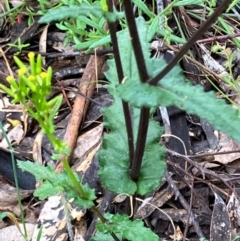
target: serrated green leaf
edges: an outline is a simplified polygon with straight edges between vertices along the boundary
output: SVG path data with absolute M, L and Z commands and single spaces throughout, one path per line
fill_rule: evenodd
M 233 138 L 240 143 L 240 132 L 239 128 L 240 124 L 240 120 L 237 110 L 232 108 L 231 106 L 227 105 L 225 101 L 221 99 L 217 99 L 214 92 L 205 92 L 201 86 L 194 86 L 189 83 L 179 81 L 176 77 L 170 84 L 167 80 L 161 81 L 161 85 L 168 91 L 174 100 L 173 104 L 186 111 L 191 114 L 195 114 L 207 120 L 216 129 L 220 130 L 224 132 Z
M 77 192 L 76 193 L 75 187 L 65 170 L 59 174 L 55 172 L 53 168 L 48 166 L 46 167 L 42 166 L 37 163 L 35 163 L 28 161 L 22 162 L 18 161 L 17 164 L 23 171 L 27 171 L 33 174 L 36 178 L 38 180 L 44 181 L 40 187 L 34 192 L 34 195 L 39 197 L 41 200 L 53 195 L 59 194 L 61 192 L 65 191 L 68 199 L 74 198 L 74 202 L 79 206 L 85 208 L 91 208 L 94 204 L 93 202 L 96 198 L 94 189 L 91 189 L 87 184 L 81 185 L 85 195 L 85 199 L 81 198 Z M 79 183 L 81 182 L 79 177 L 75 172 L 75 176 Z
M 41 164 L 30 162 L 31 161 L 27 161 L 21 162 L 23 161 L 17 161 L 17 163 L 18 167 L 22 169 L 24 171 L 26 171 L 32 174 L 36 177 L 36 179 L 40 181 L 43 180 L 48 180 L 51 176 L 51 179 L 56 179 L 58 174 L 55 172 L 53 168 L 49 166 L 45 167 L 40 165 Z
M 107 233 L 106 232 L 110 233 L 112 232 L 117 235 L 121 235 L 124 238 L 128 240 L 137 241 L 147 241 L 145 240 L 158 241 L 159 237 L 148 228 L 144 227 L 144 223 L 141 220 L 137 219 L 133 221 L 129 221 L 129 216 L 125 215 L 116 214 L 114 215 L 108 213 L 104 215 L 108 222 L 106 223 L 99 222 L 97 225 L 97 229 L 101 232 Z
M 110 190 L 117 193 L 125 193 L 132 195 L 136 192 L 142 195 L 146 194 L 157 188 L 165 171 L 166 165 L 164 161 L 164 148 L 159 146 L 158 142 L 163 130 L 158 124 L 151 120 L 149 125 L 144 155 L 139 179 L 137 183 L 132 181 L 129 176 L 129 169 L 130 165 L 129 158 L 129 153 L 127 140 L 126 127 L 122 107 L 122 102 L 117 93 L 118 80 L 114 60 L 108 61 L 109 71 L 105 73 L 107 78 L 111 83 L 108 89 L 109 93 L 114 97 L 114 103 L 108 108 L 103 108 L 102 111 L 104 118 L 104 125 L 111 130 L 110 134 L 104 136 L 102 147 L 99 153 L 99 162 L 100 166 L 99 175 L 104 186 Z M 129 79 L 134 78 L 138 80 L 139 76 L 128 30 L 127 29 L 118 34 L 120 53 L 121 60 L 123 64 L 124 75 Z M 149 44 L 147 41 L 147 36 L 148 30 L 143 18 L 137 18 L 137 25 L 140 30 L 141 28 L 140 37 L 145 58 L 149 58 Z M 136 144 L 140 114 L 140 109 L 132 107 L 131 110 L 133 124 L 134 142 Z
M 122 98 L 126 101 L 135 106 L 139 108 L 144 107 L 150 108 L 153 107 L 157 107 L 161 105 L 173 105 L 171 95 L 167 90 L 163 90 L 158 87 L 150 85 L 146 83 L 141 83 L 139 79 L 135 78 L 128 79 L 128 77 L 125 82 L 117 87 L 117 92 L 120 96 Z M 150 76 L 154 76 L 163 69 L 166 65 L 166 61 L 162 59 L 152 59 L 148 58 L 146 61 L 147 68 Z M 175 66 L 164 78 L 171 82 L 177 79 L 182 82 L 185 82 L 184 79 L 181 68 L 179 66 Z
M 238 127 L 240 125 L 240 121 L 237 110 L 226 104 L 224 100 L 217 99 L 214 92 L 205 92 L 201 86 L 194 86 L 187 82 L 186 82 L 179 66 L 175 66 L 160 82 L 158 87 L 148 85 L 147 83 L 142 84 L 139 80 L 135 79 L 126 80 L 125 83 L 117 87 L 118 94 L 126 101 L 137 107 L 156 107 L 160 105 L 168 106 L 173 105 L 185 110 L 190 114 L 195 114 L 205 119 L 216 128 L 226 133 L 239 142 L 240 142 L 240 131 Z M 166 62 L 163 60 L 158 60 L 157 59 L 150 61 L 146 61 L 150 73 L 152 68 L 155 71 L 150 74 L 154 74 L 156 70 L 156 66 L 158 66 L 157 71 L 161 71 L 166 66 Z
M 104 14 L 108 21 L 111 22 L 115 22 L 116 20 L 123 19 L 125 15 L 125 14 L 124 12 L 120 12 L 115 9 L 115 6 L 113 9 L 113 12 L 105 12 L 105 14 Z
M 58 185 L 64 188 L 65 193 L 66 191 L 67 199 L 69 200 L 73 198 L 74 199 L 74 203 L 78 206 L 86 209 L 90 208 L 93 206 L 94 206 L 93 200 L 97 199 L 96 198 L 95 194 L 95 190 L 90 188 L 88 184 L 81 184 L 81 188 L 82 188 L 84 194 L 84 198 L 83 198 L 77 193 L 74 185 L 71 181 L 71 180 L 68 176 L 67 172 L 64 169 L 64 171 L 58 174 L 58 178 L 56 181 L 55 185 Z M 81 180 L 79 176 L 75 173 L 74 174 L 76 179 L 80 184 L 81 182 Z
M 88 16 L 91 14 L 97 17 L 102 17 L 103 13 L 103 12 L 101 8 L 102 7 L 90 5 L 85 3 L 82 3 L 80 6 L 78 5 L 62 6 L 56 9 L 49 10 L 44 16 L 40 18 L 39 23 L 50 23 L 50 22 L 64 19 L 71 18 L 76 18 L 81 15 L 82 16 Z
M 162 128 L 160 128 L 159 123 L 156 122 L 152 120 L 150 120 L 149 125 L 144 155 L 139 179 L 137 183 L 137 193 L 141 195 L 144 195 L 151 192 L 152 191 L 157 188 L 165 172 L 166 166 L 166 164 L 164 160 L 165 158 L 165 148 L 162 147 L 158 144 L 159 140 L 160 135 L 161 137 L 162 132 Z M 156 158 L 156 160 L 153 159 Z
M 38 199 L 43 200 L 51 196 L 59 194 L 62 192 L 63 192 L 63 187 L 56 185 L 54 185 L 48 181 L 44 181 L 34 192 L 34 196 L 40 198 Z

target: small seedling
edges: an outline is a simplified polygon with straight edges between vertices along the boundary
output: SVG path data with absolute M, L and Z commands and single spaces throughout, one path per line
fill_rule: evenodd
M 25 44 L 21 42 L 21 38 L 18 38 L 17 42 L 16 44 L 12 43 L 6 44 L 9 46 L 15 48 L 19 49 L 18 50 L 15 54 L 16 55 L 22 54 L 21 53 L 24 48 L 31 46 L 29 45 L 31 44 L 27 43 Z

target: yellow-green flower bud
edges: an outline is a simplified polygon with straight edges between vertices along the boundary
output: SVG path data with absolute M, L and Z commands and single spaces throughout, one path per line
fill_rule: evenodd
M 14 89 L 18 89 L 18 86 L 15 80 L 12 76 L 7 76 L 6 80 L 8 81 L 12 88 L 13 87 Z
M 46 79 L 47 75 L 47 73 L 46 72 L 42 72 L 41 71 L 40 76 L 44 81 Z
M 18 57 L 15 56 L 13 57 L 15 62 L 18 66 L 20 69 L 24 69 L 26 73 L 27 71 L 27 67 L 25 65 Z
M 34 52 L 29 52 L 29 54 L 28 55 L 30 64 L 31 72 L 32 75 L 36 75 L 36 69 L 35 56 Z
M 32 82 L 36 81 L 36 77 L 32 75 L 31 74 L 28 78 L 28 80 Z
M 16 80 L 11 76 L 7 76 L 6 79 L 9 83 L 13 80 Z
M 21 69 L 18 69 L 18 75 L 20 76 L 24 75 L 27 71 L 27 70 L 23 68 L 19 68 Z
M 44 89 L 48 86 L 46 86 L 46 81 L 47 73 L 45 72 L 41 72 L 39 76 L 41 78 L 43 90 Z

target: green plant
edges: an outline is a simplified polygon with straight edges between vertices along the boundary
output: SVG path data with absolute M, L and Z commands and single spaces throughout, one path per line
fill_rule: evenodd
M 51 2 L 50 2 L 46 0 L 38 0 L 40 7 L 41 10 L 40 10 L 37 12 L 41 15 L 45 14 L 48 10 L 48 9 L 52 7 L 52 6 Z
M 12 2 L 8 0 L 4 0 L 4 6 L 6 7 L 6 11 L 3 12 L 5 13 L 0 14 L 0 18 L 2 18 L 6 16 L 9 20 L 10 24 L 14 24 L 17 20 L 18 24 L 21 24 L 22 18 L 23 16 L 27 16 L 28 20 L 27 21 L 29 26 L 33 23 L 34 19 L 35 16 L 42 15 L 48 11 L 51 8 L 60 6 L 60 4 L 57 4 L 57 6 L 53 6 L 56 5 L 55 1 L 50 2 L 45 0 L 31 1 L 16 1 L 16 3 L 12 3 L 13 7 L 11 9 L 9 2 Z M 37 12 L 36 9 L 40 9 Z
M 219 44 L 215 44 L 217 45 L 213 45 L 211 50 L 212 50 L 213 53 L 217 53 L 221 55 L 226 58 L 226 62 L 225 62 L 224 66 L 228 71 L 229 75 L 228 73 L 227 76 L 223 77 L 226 83 L 240 95 L 239 83 L 240 79 L 239 76 L 236 80 L 234 77 L 232 70 L 233 62 L 234 58 L 234 54 L 231 50 L 226 48 L 226 46 L 222 46 Z
M 164 173 L 166 166 L 164 159 L 164 148 L 157 144 L 163 130 L 153 121 L 152 116 L 155 108 L 160 105 L 175 105 L 192 113 L 197 114 L 209 121 L 213 126 L 224 131 L 240 142 L 240 132 L 238 126 L 240 122 L 237 111 L 226 105 L 223 100 L 216 99 L 214 93 L 205 93 L 202 87 L 189 84 L 185 80 L 180 67 L 176 64 L 197 38 L 222 11 L 227 2 L 223 3 L 219 9 L 205 24 L 180 52 L 168 66 L 164 60 L 150 58 L 148 37 L 151 30 L 142 17 L 137 18 L 135 23 L 131 4 L 127 1 L 123 1 L 126 13 L 126 21 L 129 28 L 121 31 L 117 34 L 114 27 L 114 23 L 119 15 L 113 8 L 110 0 L 106 6 L 106 1 L 102 0 L 102 7 L 83 4 L 79 8 L 63 7 L 56 10 L 61 12 L 67 18 L 70 8 L 72 17 L 77 16 L 81 13 L 85 15 L 93 14 L 99 17 L 103 17 L 108 20 L 113 47 L 114 59 L 108 61 L 109 69 L 106 75 L 110 83 L 108 90 L 115 100 L 110 108 L 103 108 L 104 126 L 111 130 L 110 134 L 104 136 L 102 148 L 99 154 L 100 169 L 99 174 L 103 186 L 116 193 L 125 193 L 131 196 L 147 194 L 157 188 Z M 64 171 L 58 175 L 51 167 L 43 167 L 30 162 L 17 163 L 23 170 L 31 172 L 39 180 L 43 181 L 42 185 L 33 194 L 41 199 L 64 192 L 67 199 L 74 198 L 76 204 L 84 208 L 89 208 L 97 214 L 101 220 L 97 226 L 98 231 L 93 241 L 126 239 L 131 240 L 158 240 L 158 236 L 149 229 L 145 228 L 141 220 L 135 220 L 131 221 L 129 216 L 125 215 L 101 214 L 94 205 L 95 194 L 93 190 L 89 188 L 87 184 L 83 185 L 80 178 L 72 172 L 66 160 L 64 158 Z M 37 93 L 35 88 L 43 88 L 45 96 L 50 93 L 51 68 L 42 76 L 40 55 L 35 62 L 34 56 L 29 54 L 30 70 L 15 56 L 15 60 L 20 69 L 17 83 L 12 77 L 8 79 L 11 85 L 10 89 L 0 85 L 4 90 L 14 98 L 13 102 L 30 100 L 36 107 L 26 103 L 26 108 L 33 117 L 37 119 L 52 142 L 57 154 L 67 154 L 66 146 L 54 137 L 53 114 L 45 113 L 38 99 L 43 99 L 43 95 Z M 60 96 L 44 103 L 45 107 L 54 106 L 54 115 L 61 105 Z M 54 12 L 49 11 L 41 20 L 41 22 L 53 20 L 57 15 L 52 16 Z M 40 116 L 45 115 L 45 120 L 50 126 L 44 125 Z M 34 96 L 38 97 L 36 104 Z M 132 39 L 133 43 L 127 39 Z
M 51 67 L 46 72 L 42 72 L 41 67 L 41 57 L 39 54 L 36 62 L 33 53 L 29 53 L 30 68 L 28 68 L 16 57 L 14 57 L 15 61 L 20 69 L 18 72 L 18 82 L 10 76 L 7 78 L 12 88 L 8 88 L 2 85 L 0 87 L 13 98 L 13 104 L 18 102 L 22 103 L 30 115 L 36 119 L 41 125 L 44 131 L 51 141 L 55 149 L 58 154 L 68 154 L 65 144 L 60 142 L 54 135 L 53 117 L 54 117 L 61 103 L 62 97 L 58 96 L 47 102 L 45 96 L 52 92 L 50 82 L 52 75 Z M 27 162 L 22 164 L 18 162 L 19 167 L 34 174 L 38 180 L 44 180 L 44 181 L 40 188 L 35 191 L 34 195 L 41 199 L 45 199 L 49 196 L 63 192 L 67 193 L 67 199 L 75 198 L 75 204 L 84 208 L 94 208 L 93 200 L 95 199 L 94 190 L 89 189 L 88 185 L 81 185 L 81 181 L 77 175 L 73 174 L 69 166 L 65 165 L 65 171 L 59 174 L 54 172 L 53 168 L 49 167 L 43 167 L 35 163 Z M 125 237 L 131 237 L 142 231 L 143 232 L 142 237 L 151 237 L 156 238 L 149 230 L 144 228 L 142 222 L 137 220 L 129 226 L 130 221 L 128 216 L 113 216 L 109 214 L 102 218 L 104 223 L 108 220 L 113 225 L 107 225 L 110 233 L 112 229 L 117 229 L 117 224 L 121 223 L 125 228 L 122 227 L 119 235 Z M 103 225 L 99 225 L 100 229 L 103 229 Z M 130 235 L 129 229 L 133 233 Z
M 34 17 L 36 15 L 30 5 L 29 5 L 25 2 L 17 4 L 12 8 L 10 8 L 9 2 L 8 0 L 4 0 L 4 5 L 5 3 L 6 10 L 4 13 L 0 14 L 0 18 L 7 16 L 11 24 L 14 24 L 16 21 L 17 19 L 18 24 L 21 24 L 21 21 L 22 15 L 26 15 L 28 16 L 28 23 L 29 25 L 32 24 L 33 19 L 33 15 Z M 26 13 L 27 11 L 27 14 Z
M 0 13 L 0 18 L 2 18 L 6 16 L 8 17 L 11 24 L 13 24 L 15 21 L 17 16 L 21 10 L 25 7 L 25 3 L 21 3 L 18 5 L 12 8 L 10 8 L 9 2 L 8 0 L 4 0 L 4 4 L 6 8 L 6 12 L 5 10 L 1 15 Z
M 35 60 L 34 52 L 29 53 L 29 60 L 30 66 L 29 68 L 15 56 L 14 59 L 19 68 L 18 73 L 18 82 L 11 75 L 7 79 L 10 84 L 10 89 L 1 84 L 0 87 L 13 98 L 13 103 L 17 103 L 20 102 L 31 116 L 37 120 L 48 137 L 52 144 L 56 152 L 52 157 L 54 159 L 59 159 L 59 155 L 68 155 L 69 151 L 67 145 L 54 136 L 54 132 L 55 130 L 53 122 L 54 117 L 60 107 L 62 100 L 62 96 L 60 95 L 55 97 L 47 102 L 46 98 L 51 92 L 52 69 L 49 66 L 47 72 L 42 71 L 42 60 L 39 54 L 36 61 Z M 45 170 L 39 168 L 40 174 L 45 175 L 42 179 L 46 180 L 37 193 L 43 190 L 43 194 L 39 194 L 44 200 L 50 193 L 46 194 L 46 190 L 51 191 L 49 188 L 55 186 L 55 182 L 59 183 L 59 187 L 56 187 L 56 193 L 63 189 L 61 185 L 66 186 L 64 183 L 68 177 L 71 181 L 70 186 L 65 187 L 74 189 L 82 198 L 85 194 L 89 196 L 93 193 L 85 191 L 83 195 L 83 189 L 79 184 L 79 180 L 76 175 L 73 174 L 66 159 L 63 160 L 65 168 L 65 172 L 56 177 L 56 173 L 50 167 Z M 49 174 L 49 178 L 45 179 L 48 177 L 44 174 Z M 37 168 L 36 164 L 32 169 Z M 36 175 L 39 172 L 34 171 Z M 30 166 L 32 163 L 29 163 Z
M 19 55 L 22 51 L 23 49 L 31 45 L 28 43 L 24 44 L 21 42 L 21 38 L 18 38 L 17 43 L 18 44 L 11 43 L 7 44 L 8 46 L 17 48 L 18 50 L 15 54 L 15 55 Z
M 75 43 L 74 48 L 79 49 L 92 49 L 100 46 L 109 44 L 111 40 L 108 32 L 104 30 L 105 18 L 101 13 L 101 9 L 104 1 L 79 1 L 62 0 L 53 10 L 51 8 L 44 17 L 39 21 L 48 22 L 62 19 L 59 23 L 55 23 L 58 28 L 66 33 L 66 37 L 64 41 L 65 45 L 72 41 Z M 170 4 L 159 14 L 155 14 L 154 11 L 150 10 L 142 0 L 134 0 L 133 2 L 137 8 L 136 10 L 140 16 L 143 15 L 147 16 L 148 20 L 146 24 L 150 26 L 148 36 L 149 42 L 155 34 L 159 34 L 165 38 L 167 42 L 174 41 L 181 44 L 187 43 L 184 39 L 178 37 L 172 34 L 172 30 L 168 27 L 168 17 L 174 7 L 190 5 L 194 4 L 198 5 L 202 5 L 202 0 L 175 0 Z M 125 29 L 127 25 L 123 14 L 119 11 L 118 16 L 121 28 Z M 164 17 L 164 27 L 159 27 L 159 22 L 161 17 Z
M 20 102 L 31 116 L 37 120 L 48 137 L 52 143 L 55 150 L 63 154 L 67 151 L 63 148 L 65 147 L 58 139 L 54 137 L 54 129 L 53 121 L 54 117 L 58 110 L 62 102 L 62 96 L 60 95 L 48 101 L 47 102 L 46 98 L 51 92 L 51 88 L 52 70 L 49 66 L 47 72 L 42 71 L 42 59 L 39 54 L 35 62 L 35 57 L 33 52 L 30 52 L 28 56 L 29 56 L 29 69 L 18 57 L 14 56 L 14 59 L 19 68 L 18 73 L 18 80 L 16 81 L 12 76 L 8 76 L 7 79 L 10 84 L 10 88 L 5 87 L 4 85 L 0 84 L 0 88 L 1 88 L 13 98 L 13 103 L 17 103 Z

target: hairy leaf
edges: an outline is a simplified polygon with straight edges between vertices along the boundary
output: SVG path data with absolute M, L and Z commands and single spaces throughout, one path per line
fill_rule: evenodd
M 40 198 L 38 199 L 43 200 L 51 196 L 59 194 L 62 192 L 63 192 L 63 188 L 60 186 L 58 186 L 54 185 L 48 181 L 44 181 L 39 188 L 35 190 L 34 195 L 34 196 Z
M 144 241 L 148 240 L 155 241 L 159 240 L 158 236 L 154 233 L 148 228 L 144 227 L 144 225 L 142 221 L 138 219 L 131 221 L 129 220 L 129 216 L 125 215 L 116 214 L 114 215 L 108 213 L 104 215 L 108 222 L 106 223 L 99 222 L 97 225 L 97 228 L 99 232 L 107 233 L 111 233 L 112 232 L 115 234 L 120 235 L 124 238 L 128 240 L 137 241 Z
M 114 12 L 104 12 L 102 8 L 98 4 L 92 5 L 83 2 L 81 5 L 62 6 L 56 9 L 52 9 L 48 11 L 45 15 L 40 18 L 39 23 L 49 23 L 53 21 L 57 21 L 70 18 L 74 18 L 76 19 L 80 16 L 84 16 L 88 17 L 91 15 L 96 16 L 94 17 L 100 18 L 104 16 L 110 21 L 115 21 L 124 17 L 124 13 L 123 12 L 119 12 L 114 9 Z
M 35 176 L 37 180 L 41 181 L 42 180 L 46 180 L 50 178 L 55 181 L 56 177 L 57 179 L 57 174 L 52 167 L 49 166 L 45 167 L 38 164 L 39 163 L 34 163 L 29 161 L 21 162 L 23 161 L 18 161 L 17 163 L 18 167 L 22 169 L 23 171 L 27 171 L 34 175 Z
M 46 167 L 40 165 L 29 161 L 21 162 L 23 161 L 18 161 L 18 165 L 23 171 L 27 171 L 31 173 L 35 176 L 37 180 L 44 181 L 39 188 L 35 190 L 34 195 L 38 197 L 42 200 L 50 196 L 58 194 L 65 191 L 68 199 L 74 198 L 74 202 L 79 206 L 86 208 L 90 208 L 94 205 L 93 201 L 96 198 L 94 189 L 90 189 L 87 184 L 81 185 L 82 188 L 85 195 L 84 199 L 80 197 L 78 193 L 75 191 L 75 187 L 72 183 L 65 170 L 59 174 L 55 172 L 53 168 L 48 166 Z M 76 173 L 75 176 L 80 183 L 81 181 Z
M 101 7 L 91 5 L 86 3 L 82 3 L 80 6 L 78 5 L 62 6 L 56 9 L 49 10 L 44 16 L 40 18 L 39 23 L 49 23 L 53 21 L 65 19 L 70 18 L 75 18 L 75 19 L 80 16 L 88 16 L 91 14 L 95 16 L 100 18 L 102 15 L 102 11 Z
M 216 98 L 214 92 L 205 92 L 201 86 L 194 86 L 187 82 L 186 82 L 179 66 L 175 66 L 160 82 L 158 87 L 140 83 L 139 80 L 135 79 L 126 80 L 124 84 L 118 86 L 118 94 L 126 101 L 137 107 L 147 107 L 163 105 L 167 106 L 174 105 L 185 110 L 190 114 L 196 114 L 205 119 L 216 128 L 224 132 L 236 140 L 240 142 L 240 129 L 239 131 L 240 119 L 237 110 L 226 104 L 224 100 Z M 153 69 L 159 71 L 166 66 L 166 62 L 163 60 L 158 60 L 156 59 L 151 62 Z
M 132 195 L 136 192 L 143 195 L 152 191 L 157 188 L 165 171 L 166 165 L 164 161 L 164 149 L 159 146 L 158 142 L 162 133 L 162 129 L 157 123 L 150 119 L 142 166 L 139 179 L 137 183 L 132 181 L 129 176 L 129 170 L 130 164 L 126 128 L 122 107 L 122 102 L 117 93 L 118 80 L 114 60 L 108 60 L 109 70 L 106 74 L 107 79 L 111 82 L 108 89 L 109 93 L 114 97 L 114 103 L 108 108 L 103 108 L 102 112 L 104 116 L 104 123 L 105 127 L 111 130 L 110 134 L 104 136 L 102 147 L 99 156 L 100 169 L 99 174 L 103 185 L 110 190 L 117 193 L 125 193 Z M 131 79 L 139 79 L 139 76 L 137 67 L 131 44 L 131 39 L 127 29 L 118 34 L 119 45 L 121 56 L 121 60 L 123 65 L 124 75 Z M 145 58 L 149 58 L 149 45 L 147 41 L 148 30 L 147 29 L 143 18 L 138 18 L 137 21 L 138 28 L 141 29 L 140 34 L 141 42 L 144 52 Z M 131 107 L 132 121 L 134 136 L 134 143 L 136 144 L 140 114 L 140 108 Z

